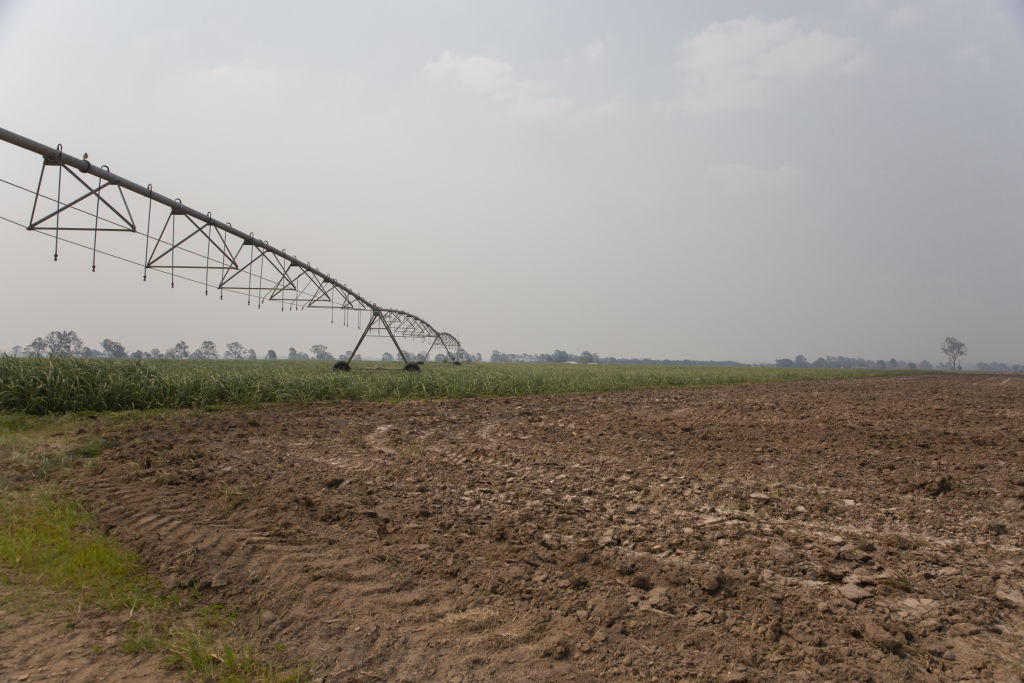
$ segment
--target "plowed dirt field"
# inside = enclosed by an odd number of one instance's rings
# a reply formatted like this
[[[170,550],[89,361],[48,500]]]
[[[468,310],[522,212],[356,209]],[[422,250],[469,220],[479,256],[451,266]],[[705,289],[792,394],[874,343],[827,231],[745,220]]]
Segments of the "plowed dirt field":
[[[934,375],[883,379],[732,386],[667,391],[376,404],[353,402],[295,405],[150,420],[107,436],[118,443],[80,486],[80,495],[105,527],[139,553],[166,584],[193,585],[240,611],[243,622],[268,647],[278,644],[328,680],[557,680],[702,678],[728,680],[1019,680],[1024,669],[1024,377]]]

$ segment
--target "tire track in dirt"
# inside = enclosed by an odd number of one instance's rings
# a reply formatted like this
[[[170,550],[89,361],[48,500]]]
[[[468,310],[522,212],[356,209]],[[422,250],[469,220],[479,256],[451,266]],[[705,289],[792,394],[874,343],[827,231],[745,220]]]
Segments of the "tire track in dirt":
[[[102,524],[117,522],[113,533],[147,557],[163,555],[159,570],[174,585],[215,591],[223,600],[242,599],[257,615],[260,635],[270,642],[302,644],[301,656],[328,652],[337,661],[361,661],[361,672],[370,667],[387,676],[415,680],[426,672],[421,654],[395,660],[391,648],[398,641],[415,651],[434,639],[440,627],[443,637],[438,640],[452,649],[474,650],[473,642],[509,640],[510,632],[516,645],[527,646],[534,640],[507,624],[496,608],[466,607],[463,599],[417,585],[406,576],[396,577],[386,566],[387,545],[375,557],[312,544],[271,542],[265,537],[253,536],[251,530],[226,527],[213,520],[192,515],[190,519],[152,512],[153,496],[138,494],[129,483],[118,488],[108,480],[104,493],[119,501],[98,512]],[[372,618],[379,608],[402,612],[401,627],[413,627],[414,634],[398,638],[391,625]],[[359,674],[352,666],[335,665],[327,674],[342,677]],[[311,620],[322,621],[328,628],[310,639],[308,629]],[[389,651],[387,669],[377,669],[380,649]],[[217,568],[207,572],[212,562]]]

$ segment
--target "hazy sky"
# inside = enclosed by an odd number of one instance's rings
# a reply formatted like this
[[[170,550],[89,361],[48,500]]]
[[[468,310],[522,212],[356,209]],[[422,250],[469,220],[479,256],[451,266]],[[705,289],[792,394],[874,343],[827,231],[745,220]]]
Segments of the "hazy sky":
[[[592,351],[601,355],[763,361],[796,354],[939,360],[941,341],[950,334],[968,343],[968,361],[1024,362],[1024,5],[1006,0],[717,2],[324,2],[0,2],[0,126],[99,163],[311,261],[380,305],[409,310],[459,337],[470,352]],[[139,269],[103,260],[91,274],[89,256],[66,247],[55,264],[50,240],[1,222],[0,283],[5,293],[0,348],[22,345],[52,329],[76,329],[92,347],[108,336],[133,349],[237,340],[262,352],[323,343],[336,353],[352,347],[359,334],[316,311],[277,313],[154,278],[142,284]],[[38,158],[0,142],[0,178],[33,185],[38,174]],[[31,197],[0,191],[0,215],[26,221]]]

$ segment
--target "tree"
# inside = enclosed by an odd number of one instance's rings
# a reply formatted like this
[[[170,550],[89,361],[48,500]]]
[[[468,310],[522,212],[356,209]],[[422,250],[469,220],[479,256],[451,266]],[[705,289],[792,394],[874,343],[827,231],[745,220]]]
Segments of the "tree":
[[[239,360],[245,358],[245,351],[243,346],[239,342],[235,341],[227,344],[224,356],[226,359]]]
[[[775,360],[776,366],[781,367],[794,367],[794,360],[787,358],[781,358]]]
[[[795,366],[803,368],[809,367],[809,364],[805,355],[800,354],[795,357],[794,362]]]
[[[167,350],[164,357],[172,359],[187,359],[189,355],[188,344],[184,341],[180,341],[172,348]]]
[[[155,359],[160,359],[164,357],[163,353],[157,348],[153,348],[149,353],[148,357]]]
[[[75,331],[51,331],[42,341],[46,351],[49,356],[67,356],[80,355],[84,348],[84,344]]]
[[[394,361],[394,357],[390,352],[386,351],[382,353],[381,360],[384,361]]]
[[[257,360],[256,353],[254,349],[250,348],[245,353],[245,359],[250,360]]]
[[[277,356],[276,351],[272,349],[267,351],[266,358],[268,360],[277,360]]]
[[[147,356],[142,350],[136,350],[129,355],[133,359],[142,359]]]
[[[966,355],[967,349],[965,344],[961,341],[953,337],[947,337],[941,348],[942,352],[948,359],[952,369],[958,369],[958,359]]]
[[[104,339],[101,343],[102,348],[107,355],[113,358],[125,358],[127,355],[123,345],[110,339]]]
[[[289,349],[288,358],[290,360],[296,360],[298,357],[298,353],[294,347],[290,347]]]
[[[216,345],[213,341],[207,340],[202,342],[200,346],[192,355],[194,358],[201,359],[216,359],[218,356]]]
[[[318,344],[312,346],[310,350],[316,360],[334,360],[334,356],[330,353],[325,345]]]
[[[36,337],[31,343],[26,346],[26,353],[31,356],[40,356],[45,352],[46,344],[44,340],[40,337]]]

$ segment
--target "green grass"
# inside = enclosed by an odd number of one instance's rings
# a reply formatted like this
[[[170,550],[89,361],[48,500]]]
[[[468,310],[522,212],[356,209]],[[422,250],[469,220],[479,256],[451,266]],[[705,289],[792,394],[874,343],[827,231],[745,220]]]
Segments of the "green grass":
[[[184,671],[198,680],[238,681],[277,681],[284,682],[310,680],[305,666],[292,666],[280,661],[281,650],[276,651],[276,656],[267,657],[246,640],[233,635],[236,628],[235,616],[224,611],[220,604],[196,610],[194,624],[187,629],[174,622],[145,620],[130,622],[126,638],[120,647],[121,651],[131,654],[151,653],[161,655],[167,668]]]
[[[789,369],[754,367],[526,364],[471,364],[465,365],[427,364],[420,373],[399,371],[400,365],[383,363],[392,370],[373,370],[375,363],[358,364],[352,373],[335,372],[327,361],[197,361],[77,359],[73,358],[21,359],[0,356],[0,413],[54,414],[87,411],[111,411],[163,408],[198,408],[278,402],[348,399],[379,400],[425,399],[615,391],[758,382],[838,379],[898,374],[894,371],[874,370]]]
[[[896,590],[909,593],[913,591],[913,585],[911,580],[905,572],[901,571],[897,571],[892,577],[883,580],[882,583]]]
[[[0,495],[0,565],[6,569],[0,581],[12,587],[8,597],[10,601],[25,603],[23,585],[41,585],[53,590],[52,597],[65,607],[75,604],[97,605],[107,609],[152,607],[158,597],[158,584],[146,574],[137,557],[97,530],[92,517],[78,503],[44,487],[36,487],[28,490],[10,491]]]

